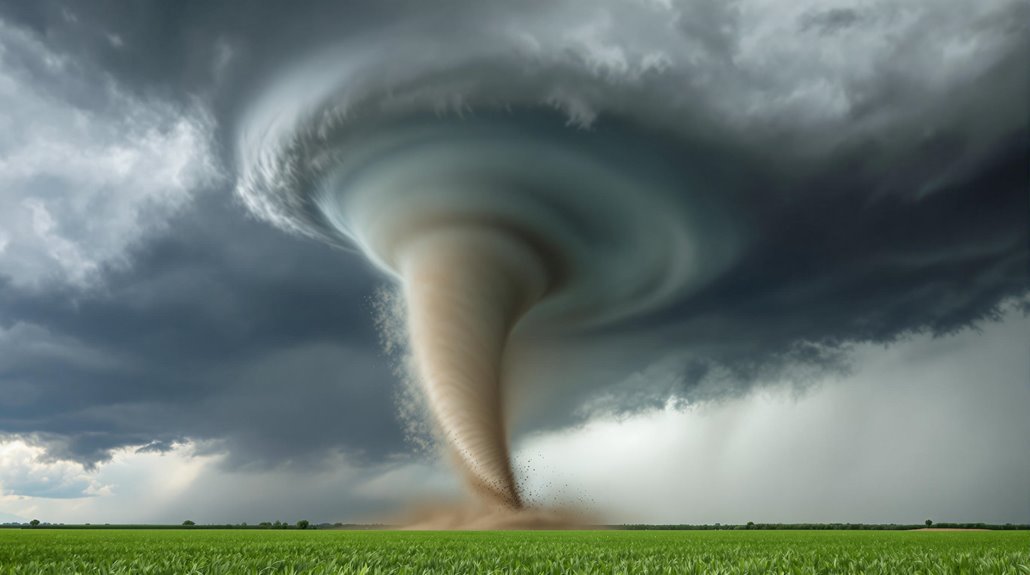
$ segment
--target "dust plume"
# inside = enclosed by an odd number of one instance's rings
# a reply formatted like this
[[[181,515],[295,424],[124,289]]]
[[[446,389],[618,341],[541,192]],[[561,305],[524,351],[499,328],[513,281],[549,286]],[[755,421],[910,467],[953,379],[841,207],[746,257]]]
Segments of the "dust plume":
[[[495,506],[468,504],[424,504],[414,506],[402,515],[386,520],[385,524],[402,525],[409,530],[529,530],[597,529],[603,523],[598,518],[577,509],[559,508],[524,507],[519,509],[501,508]]]

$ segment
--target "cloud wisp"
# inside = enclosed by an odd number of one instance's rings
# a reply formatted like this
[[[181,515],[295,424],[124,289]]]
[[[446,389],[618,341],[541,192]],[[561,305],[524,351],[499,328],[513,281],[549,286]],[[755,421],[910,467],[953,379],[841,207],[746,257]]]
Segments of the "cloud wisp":
[[[0,265],[0,274],[23,286],[39,286],[55,280],[80,285],[93,284],[102,274],[104,266],[125,266],[132,245],[163,226],[170,215],[185,207],[199,191],[215,187],[223,176],[219,161],[213,153],[214,120],[201,104],[180,106],[160,99],[141,99],[100,69],[52,49],[33,35],[0,21],[0,106],[5,110],[0,145]]]

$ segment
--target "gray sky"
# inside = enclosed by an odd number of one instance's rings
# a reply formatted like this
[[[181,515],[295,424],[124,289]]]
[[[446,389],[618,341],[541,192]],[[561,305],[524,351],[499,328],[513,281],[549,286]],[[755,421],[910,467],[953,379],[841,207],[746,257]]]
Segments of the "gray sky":
[[[592,134],[650,154],[684,182],[718,190],[745,237],[732,264],[702,290],[627,324],[528,350],[514,423],[517,460],[538,462],[524,480],[539,500],[591,500],[614,520],[678,522],[787,521],[1030,521],[1030,454],[1015,441],[1029,432],[1018,407],[1029,405],[1026,184],[1030,2],[954,2],[639,2],[443,3],[430,8],[418,2],[198,3],[0,2],[0,521],[14,517],[70,521],[215,521],[281,519],[350,520],[388,509],[409,494],[456,493],[449,472],[406,440],[396,359],[383,351],[375,313],[387,280],[360,257],[255,219],[235,194],[242,169],[240,137],[255,111],[272,102],[284,116],[322,83],[357,82],[343,72],[352,61],[377,71],[361,94],[375,102],[394,88],[469,106],[508,101],[514,118]]]

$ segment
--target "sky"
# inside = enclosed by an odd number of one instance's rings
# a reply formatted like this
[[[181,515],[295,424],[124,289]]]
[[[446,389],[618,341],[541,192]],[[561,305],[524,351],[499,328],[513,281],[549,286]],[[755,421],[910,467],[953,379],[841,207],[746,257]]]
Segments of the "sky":
[[[1027,189],[1029,2],[951,2],[571,1],[518,4],[454,1],[432,5],[416,2],[137,2],[0,2],[0,521],[119,522],[362,521],[420,499],[460,496],[460,483],[437,450],[393,337],[394,277],[331,230],[333,213],[312,211],[309,181],[338,182],[318,159],[366,156],[374,143],[426,124],[447,138],[470,127],[605,158],[606,171],[589,172],[590,202],[570,183],[553,200],[600,233],[571,256],[605,292],[580,292],[580,315],[625,311],[603,323],[528,332],[509,381],[512,453],[528,501],[588,506],[612,522],[1030,521],[1030,454],[1019,440],[1030,435],[1024,408],[1030,404]],[[645,298],[635,280],[676,266],[678,233],[704,248],[675,291]],[[425,165],[388,156],[389,174],[425,174]],[[539,162],[530,188],[549,176],[549,164]],[[602,183],[633,180],[633,193]],[[337,112],[346,122],[314,123]],[[458,194],[435,205],[474,200]]]

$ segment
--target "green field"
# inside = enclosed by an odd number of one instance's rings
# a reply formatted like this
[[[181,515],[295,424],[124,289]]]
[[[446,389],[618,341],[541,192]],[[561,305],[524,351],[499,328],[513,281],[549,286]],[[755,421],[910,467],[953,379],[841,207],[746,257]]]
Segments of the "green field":
[[[211,574],[464,573],[708,573],[713,574],[746,573],[964,573],[1030,574],[1030,532],[991,532],[716,531],[443,532],[338,531],[38,530],[0,530],[0,574]]]

